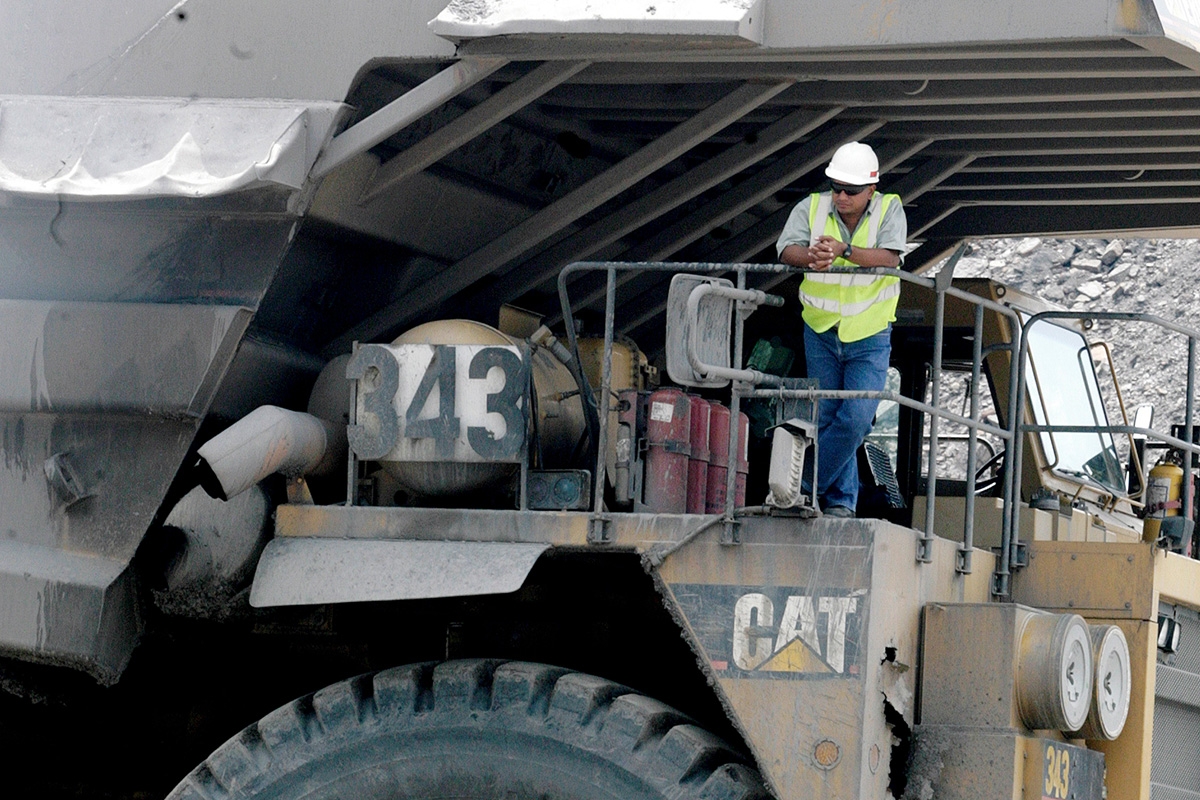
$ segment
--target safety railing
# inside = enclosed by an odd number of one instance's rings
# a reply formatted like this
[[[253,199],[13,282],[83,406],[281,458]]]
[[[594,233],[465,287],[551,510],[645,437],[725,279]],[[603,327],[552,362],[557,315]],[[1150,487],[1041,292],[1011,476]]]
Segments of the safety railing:
[[[881,276],[891,276],[934,292],[936,297],[930,404],[891,391],[856,391],[784,387],[782,378],[759,374],[757,384],[735,379],[731,386],[729,446],[723,542],[738,542],[735,502],[736,458],[739,451],[739,416],[742,399],[771,398],[810,400],[865,398],[890,401],[930,416],[930,441],[924,530],[918,544],[917,559],[929,562],[934,535],[937,482],[938,420],[945,419],[968,429],[968,457],[964,537],[959,549],[958,572],[970,574],[974,535],[974,517],[976,442],[980,431],[1000,439],[1010,454],[1020,440],[1016,431],[1018,393],[1011,393],[1005,428],[982,421],[978,393],[982,375],[984,311],[991,311],[1011,320],[1014,340],[1007,347],[1017,353],[1023,331],[1019,315],[1010,307],[951,286],[951,278],[961,250],[932,279],[895,269],[832,269],[827,272],[861,275],[868,272]],[[736,289],[746,291],[748,276],[766,276],[768,286],[808,270],[777,264],[575,262],[564,269],[559,275],[558,292],[569,343],[573,353],[578,351],[568,284],[581,273],[604,272],[606,279],[601,387],[598,396],[605,399],[606,408],[596,409],[599,431],[596,446],[592,538],[603,541],[606,518],[602,510],[608,440],[612,379],[611,363],[615,328],[617,274],[631,272],[685,273],[705,275],[736,275]],[[945,301],[950,296],[975,307],[970,416],[956,414],[939,407],[945,320]],[[1019,470],[1007,470],[1003,487],[1003,531],[1012,531]],[[743,369],[744,317],[735,313],[731,359],[732,370]],[[1008,575],[1010,543],[1004,542],[1000,572]],[[585,391],[590,403],[595,394]]]
[[[1187,338],[1187,358],[1185,416],[1183,429],[1186,437],[1194,428],[1194,402],[1196,367],[1196,347],[1200,331],[1150,314],[1135,312],[1069,311],[1045,311],[1031,315],[1023,322],[1018,350],[1016,391],[1011,394],[1023,401],[1028,390],[1029,332],[1034,325],[1055,320],[1078,321],[1121,321],[1145,323]],[[1193,519],[1193,498],[1187,489],[1191,484],[1192,460],[1200,451],[1200,445],[1144,427],[1133,425],[1068,425],[1025,422],[1022,414],[1018,442],[1031,433],[1066,433],[1125,434],[1145,437],[1188,454],[1183,460],[1181,515],[1186,519]],[[1019,547],[1019,503],[1015,503],[1003,529],[1001,566],[997,573],[998,589],[1007,595],[1012,564],[1016,561]],[[1015,484],[1022,472],[1023,447],[1015,447],[1008,473]]]

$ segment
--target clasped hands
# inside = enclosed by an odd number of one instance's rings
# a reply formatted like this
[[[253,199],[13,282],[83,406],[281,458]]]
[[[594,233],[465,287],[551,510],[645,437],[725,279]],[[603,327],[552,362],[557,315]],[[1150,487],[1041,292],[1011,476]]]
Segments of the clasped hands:
[[[813,260],[810,266],[817,271],[828,270],[836,258],[840,257],[845,250],[846,244],[829,235],[822,235],[810,245],[810,250]]]

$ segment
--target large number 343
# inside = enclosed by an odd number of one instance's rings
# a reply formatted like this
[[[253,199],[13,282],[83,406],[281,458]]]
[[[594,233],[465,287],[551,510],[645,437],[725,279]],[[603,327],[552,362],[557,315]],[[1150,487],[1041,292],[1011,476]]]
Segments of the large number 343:
[[[1070,797],[1070,755],[1069,751],[1049,745],[1046,748],[1044,766],[1044,797],[1054,800],[1065,800]]]
[[[383,458],[397,446],[402,437],[394,403],[400,386],[400,365],[390,349],[380,345],[364,345],[358,349],[347,366],[347,378],[358,381],[362,414],[370,415],[374,420],[362,420],[348,429],[349,444],[358,457],[369,460]],[[486,395],[486,412],[500,414],[505,424],[504,435],[497,437],[483,425],[466,427],[466,438],[472,450],[483,459],[501,461],[513,460],[518,456],[525,441],[526,429],[522,400],[526,383],[525,365],[516,353],[504,347],[487,347],[475,351],[468,367],[468,378],[475,380],[486,379],[493,367],[503,371],[504,381],[500,390]],[[451,458],[461,434],[461,421],[456,412],[457,374],[457,347],[435,344],[432,358],[404,413],[404,439],[434,439],[438,458]],[[421,417],[436,385],[438,391],[437,416]]]

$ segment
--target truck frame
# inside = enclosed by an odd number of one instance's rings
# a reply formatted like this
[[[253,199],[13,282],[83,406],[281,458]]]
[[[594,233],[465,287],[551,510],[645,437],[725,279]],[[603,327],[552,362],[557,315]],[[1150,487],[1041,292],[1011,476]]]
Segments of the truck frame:
[[[1193,162],[1200,41],[1192,2],[1088,0],[961,9],[936,0],[913,8],[772,0],[531,10],[516,2],[263,3],[231,10],[200,0],[127,6],[12,3],[0,10],[0,27],[22,32],[0,48],[0,442],[0,738],[12,764],[41,763],[50,747],[64,756],[60,769],[9,769],[8,789],[57,796],[243,796],[924,797],[1176,798],[1200,793],[1193,746],[1200,717],[1200,569],[1188,553],[1194,507],[1185,489],[1177,517],[1143,542],[1147,452],[1162,444],[1181,453],[1182,486],[1192,487],[1195,330],[1185,323],[1102,311],[1067,311],[986,280],[953,279],[956,246],[970,237],[1069,234],[1196,235]],[[774,264],[773,238],[837,146],[855,138],[872,143],[911,220],[902,305],[892,335],[899,388],[876,395],[899,406],[893,456],[867,465],[877,491],[859,520],[827,520],[804,498],[761,500],[770,443],[739,428],[742,406],[758,408],[802,448],[821,388],[747,364],[750,343],[797,332],[792,269]],[[663,512],[615,497],[616,351],[626,346],[640,377],[681,362],[698,380],[733,379],[733,388],[695,387],[731,411],[723,510],[707,514]],[[1084,332],[1106,318],[1152,324],[1186,342],[1187,411],[1179,435],[1103,414]],[[392,439],[381,431],[400,391],[444,401],[454,372],[429,367],[440,352],[514,379],[514,393],[485,388],[486,415],[440,436],[453,412],[395,417],[432,433]],[[404,488],[396,450],[440,447],[467,452],[411,459],[432,481],[495,469],[511,478],[460,494],[429,496]],[[708,351],[668,330],[688,313],[667,288],[678,274],[722,297]],[[1069,718],[1108,674],[1127,678],[1106,696],[1125,710],[1118,730]],[[418,322],[465,319],[488,340],[405,340]],[[542,395],[523,381],[536,360],[578,378],[591,352],[596,373]],[[555,460],[542,433],[579,415],[589,433]],[[968,413],[951,411],[942,393],[951,372],[966,378]],[[556,508],[532,497],[534,481],[563,481],[571,497]],[[962,475],[939,475],[938,453],[966,441]],[[737,504],[738,452],[750,447],[750,506]],[[1115,672],[1082,670],[1119,632]],[[1150,439],[1150,450],[1116,457],[1116,438]],[[377,391],[391,363],[416,379]],[[1072,394],[1063,418],[1052,402],[1078,371]],[[977,460],[979,438],[995,441],[995,465]],[[235,487],[214,464],[237,458]],[[983,419],[984,386],[998,419]]]

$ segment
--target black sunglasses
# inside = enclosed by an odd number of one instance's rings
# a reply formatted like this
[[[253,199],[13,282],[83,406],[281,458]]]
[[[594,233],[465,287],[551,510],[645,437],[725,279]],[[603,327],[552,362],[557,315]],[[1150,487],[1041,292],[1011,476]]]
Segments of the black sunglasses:
[[[858,186],[835,183],[831,183],[830,187],[832,194],[842,193],[848,196],[856,196],[867,190],[870,186]]]

